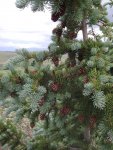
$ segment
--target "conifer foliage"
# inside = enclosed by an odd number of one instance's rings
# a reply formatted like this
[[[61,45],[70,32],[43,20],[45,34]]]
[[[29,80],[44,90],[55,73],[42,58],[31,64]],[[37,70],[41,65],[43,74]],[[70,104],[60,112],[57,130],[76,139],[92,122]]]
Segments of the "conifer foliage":
[[[13,112],[14,112],[13,117],[11,121],[4,118],[0,120],[0,142],[4,149],[8,146],[10,150],[77,150],[75,149],[84,150],[113,150],[113,60],[113,48],[112,23],[110,23],[106,16],[106,5],[111,5],[112,7],[112,1],[103,6],[100,0],[22,0],[17,0],[15,5],[19,8],[24,8],[30,4],[32,11],[43,10],[45,5],[51,6],[51,20],[55,22],[59,20],[58,26],[53,31],[52,42],[48,47],[48,51],[33,52],[29,52],[25,49],[17,51],[17,55],[8,61],[4,67],[4,69],[8,71],[4,74],[0,73],[0,99],[1,103],[6,109],[5,115],[7,116]],[[18,122],[24,118],[24,117],[29,119],[30,125],[32,132],[32,136],[26,138],[26,134],[16,128]],[[78,36],[79,31],[82,31],[83,38],[79,41]],[[97,29],[102,32],[100,35],[94,32]]]

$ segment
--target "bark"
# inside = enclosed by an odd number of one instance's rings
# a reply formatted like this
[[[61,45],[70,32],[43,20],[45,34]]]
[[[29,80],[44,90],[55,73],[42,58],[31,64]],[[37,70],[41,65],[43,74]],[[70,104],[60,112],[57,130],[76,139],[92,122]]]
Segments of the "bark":
[[[0,145],[0,150],[2,150],[1,143]]]
[[[84,19],[82,23],[82,27],[83,39],[85,42],[88,38],[87,27],[87,19]]]
[[[90,128],[88,127],[86,127],[84,133],[84,138],[89,144],[91,136],[90,132]]]
[[[80,148],[76,148],[70,147],[70,150],[82,150]]]

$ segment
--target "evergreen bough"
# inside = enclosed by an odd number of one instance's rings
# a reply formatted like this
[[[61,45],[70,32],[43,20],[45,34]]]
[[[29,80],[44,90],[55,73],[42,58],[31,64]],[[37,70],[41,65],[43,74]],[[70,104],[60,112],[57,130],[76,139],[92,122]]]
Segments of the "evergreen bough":
[[[106,17],[107,14],[106,5],[113,5],[112,1],[110,1],[106,4],[102,5],[101,0],[53,0],[55,1],[47,0],[16,0],[16,6],[21,9],[31,5],[32,11],[43,10],[45,6],[51,8],[51,18],[55,23],[58,19],[60,21],[59,25],[53,30],[52,42],[48,47],[48,51],[33,52],[29,52],[25,49],[17,51],[17,55],[8,61],[4,67],[5,73],[0,73],[0,103],[6,110],[4,114],[7,117],[14,112],[12,119],[0,119],[0,142],[4,150],[7,146],[11,150],[65,150],[69,149],[71,150],[75,149],[86,150],[113,150],[113,60],[113,43],[112,25]],[[21,121],[24,117],[29,119],[29,123],[32,131],[32,137],[26,136],[25,132],[20,131],[17,126],[19,121]],[[80,30],[82,31],[83,39],[78,40],[77,36]],[[101,32],[100,35],[95,33],[95,27],[98,27]],[[90,30],[89,34],[87,26]]]

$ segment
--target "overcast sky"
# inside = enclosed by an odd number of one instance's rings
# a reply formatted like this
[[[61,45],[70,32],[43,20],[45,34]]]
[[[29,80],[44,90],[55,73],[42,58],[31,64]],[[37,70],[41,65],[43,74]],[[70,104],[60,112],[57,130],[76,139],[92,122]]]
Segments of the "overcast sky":
[[[31,50],[38,50],[47,49],[48,45],[49,45],[52,33],[51,34],[52,29],[56,26],[57,23],[52,22],[51,19],[51,15],[49,11],[33,13],[30,8],[26,8],[23,10],[16,8],[15,3],[16,0],[0,0],[0,51],[5,50],[10,51],[20,48],[27,48]],[[111,12],[109,15],[110,19],[112,17]],[[108,0],[103,0],[106,1]]]
[[[56,26],[54,22],[51,21],[51,16],[49,11],[43,12],[38,12],[34,13],[29,9],[31,8],[26,8],[23,10],[16,8],[15,3],[16,0],[0,0],[0,51],[3,50],[14,50],[18,48],[29,48],[34,50],[41,49],[47,49],[49,43],[50,43],[51,36],[52,32],[51,34],[52,29]]]

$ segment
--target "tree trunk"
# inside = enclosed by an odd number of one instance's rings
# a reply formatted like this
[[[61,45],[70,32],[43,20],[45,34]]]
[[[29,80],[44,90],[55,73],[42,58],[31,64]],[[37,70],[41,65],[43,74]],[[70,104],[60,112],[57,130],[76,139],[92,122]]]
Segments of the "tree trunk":
[[[0,150],[2,150],[1,143],[0,145]]]
[[[87,29],[87,19],[84,19],[82,23],[82,27],[83,39],[85,42],[88,38]]]
[[[86,127],[84,133],[84,138],[89,144],[90,140],[90,136],[91,138],[90,132],[90,128],[88,127]]]
[[[70,147],[70,149],[68,150],[82,150],[80,148],[76,148]]]

